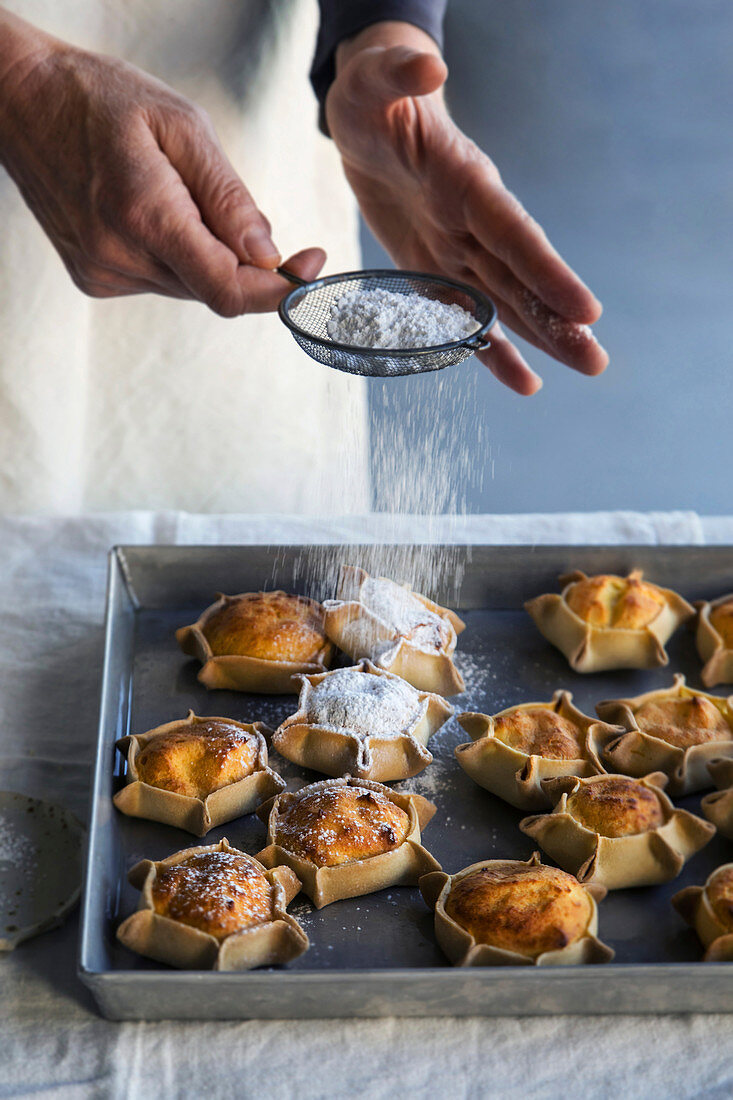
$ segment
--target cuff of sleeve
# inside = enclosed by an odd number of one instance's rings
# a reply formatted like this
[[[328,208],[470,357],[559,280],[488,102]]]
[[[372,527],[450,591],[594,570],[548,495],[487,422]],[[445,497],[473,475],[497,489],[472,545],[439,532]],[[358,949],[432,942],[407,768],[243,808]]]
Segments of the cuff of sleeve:
[[[319,128],[326,136],[330,136],[325,117],[325,98],[335,76],[335,51],[340,42],[375,23],[392,20],[406,22],[418,27],[430,35],[442,49],[443,43],[443,20],[448,0],[320,0],[321,20],[313,63],[310,72],[310,79],[319,104],[318,120]]]

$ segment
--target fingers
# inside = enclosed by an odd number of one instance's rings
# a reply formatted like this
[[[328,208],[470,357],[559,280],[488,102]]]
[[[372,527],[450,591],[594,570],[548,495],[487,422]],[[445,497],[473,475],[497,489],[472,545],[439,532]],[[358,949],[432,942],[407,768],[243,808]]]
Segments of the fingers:
[[[600,302],[553,248],[539,224],[525,211],[518,199],[505,188],[495,168],[486,157],[474,167],[473,177],[466,192],[466,218],[469,228],[485,249],[505,263],[514,276],[551,310],[570,321],[586,324],[594,323],[603,311]]]
[[[348,76],[348,93],[361,108],[385,105],[408,96],[423,96],[438,90],[446,80],[448,72],[446,65],[438,55],[403,46],[388,47],[372,47],[361,50],[357,57],[351,64]]]
[[[497,379],[515,392],[523,396],[532,396],[542,387],[542,379],[528,365],[519,352],[505,336],[498,321],[490,331],[489,336],[492,345],[487,349],[476,354],[477,358],[488,367]]]
[[[507,265],[482,251],[474,257],[475,270],[481,287],[496,299],[505,303],[501,317],[516,333],[548,354],[583,374],[594,375],[601,373],[608,363],[608,356],[588,327],[566,319],[550,309],[512,274]]]
[[[161,147],[187,187],[200,212],[202,220],[214,236],[227,246],[241,262],[272,270],[280,261],[280,254],[272,238],[269,222],[259,210],[252,196],[223,152],[215,133],[202,114],[196,113],[189,120],[161,125]]]

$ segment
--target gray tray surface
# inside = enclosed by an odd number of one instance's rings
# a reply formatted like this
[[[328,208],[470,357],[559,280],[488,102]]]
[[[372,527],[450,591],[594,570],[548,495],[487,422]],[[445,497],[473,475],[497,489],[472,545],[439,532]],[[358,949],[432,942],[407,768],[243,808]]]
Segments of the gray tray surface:
[[[292,575],[301,550],[269,552],[264,548],[130,548],[111,555],[107,652],[81,949],[81,972],[105,1013],[115,1017],[290,1016],[583,1011],[677,1011],[733,1009],[733,988],[722,964],[699,964],[700,944],[669,905],[669,897],[686,884],[701,883],[713,868],[731,859],[731,843],[718,837],[687,864],[678,880],[661,887],[612,892],[600,905],[600,937],[617,951],[614,964],[589,968],[458,970],[449,966],[434,941],[431,917],[416,888],[400,887],[315,910],[302,894],[290,908],[311,938],[311,949],[288,967],[239,975],[177,972],[136,956],[117,943],[114,933],[119,921],[136,907],[139,895],[126,883],[126,872],[140,857],[161,858],[199,841],[172,827],[127,818],[111,809],[110,797],[123,781],[124,762],[114,748],[115,738],[184,716],[187,710],[276,725],[295,709],[296,698],[207,691],[196,680],[197,665],[180,654],[174,639],[175,628],[195,619],[217,590],[240,591],[276,584],[302,591],[303,581]],[[614,571],[645,563],[650,578],[694,598],[733,589],[733,553],[727,548],[465,548],[461,611],[467,625],[459,640],[458,659],[468,690],[453,700],[457,710],[497,711],[518,702],[549,699],[559,686],[572,690],[577,706],[592,715],[595,701],[670,685],[673,671],[683,671],[691,684],[699,684],[699,663],[690,631],[680,630],[669,644],[670,664],[666,669],[581,676],[539,635],[520,601],[555,586],[556,572],[570,567]],[[422,840],[449,873],[484,858],[529,856],[535,845],[516,828],[523,814],[478,787],[458,767],[452,750],[467,737],[453,717],[429,744],[435,760],[423,774],[394,786],[432,798],[438,809]],[[252,814],[210,832],[205,844],[227,836],[230,842],[254,853],[265,843],[265,828]],[[293,789],[323,777],[298,768],[272,753],[271,762]],[[698,796],[677,803],[697,813]],[[347,548],[343,559],[360,561],[358,548]]]

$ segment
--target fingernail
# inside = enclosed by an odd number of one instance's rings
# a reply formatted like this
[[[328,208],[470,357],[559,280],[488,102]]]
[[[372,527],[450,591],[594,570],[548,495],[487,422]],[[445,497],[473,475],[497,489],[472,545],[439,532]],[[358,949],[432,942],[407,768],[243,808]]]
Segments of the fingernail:
[[[249,259],[254,263],[266,263],[273,268],[280,260],[280,254],[269,234],[263,228],[253,227],[246,232],[244,238],[244,245]]]

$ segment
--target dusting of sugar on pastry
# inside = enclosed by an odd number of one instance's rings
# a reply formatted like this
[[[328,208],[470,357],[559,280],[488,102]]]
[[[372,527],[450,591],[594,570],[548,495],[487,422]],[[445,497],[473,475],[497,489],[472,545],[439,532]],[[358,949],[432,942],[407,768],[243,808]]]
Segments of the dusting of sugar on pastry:
[[[407,638],[418,648],[434,651],[443,647],[449,639],[449,631],[441,617],[428,609],[412,592],[388,579],[368,577],[363,583],[360,592],[360,602],[376,617],[393,631],[399,637]]]
[[[384,738],[395,738],[414,728],[424,713],[427,705],[427,701],[421,701],[418,692],[404,681],[397,678],[379,676],[353,669],[340,669],[323,678],[320,683],[310,688],[307,701],[306,720],[322,727],[350,733],[361,739],[373,736]]]

